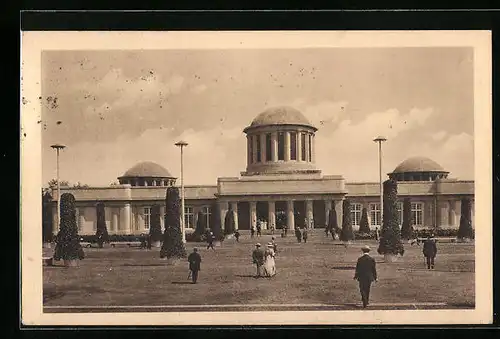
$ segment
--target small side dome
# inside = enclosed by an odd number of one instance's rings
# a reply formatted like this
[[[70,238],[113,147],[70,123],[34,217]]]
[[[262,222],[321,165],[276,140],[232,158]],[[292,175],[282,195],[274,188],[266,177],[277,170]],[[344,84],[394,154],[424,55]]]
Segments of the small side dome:
[[[394,170],[393,172],[388,174],[390,178],[399,181],[432,181],[440,179],[446,179],[449,173],[439,164],[430,158],[418,156],[409,158],[400,163]]]
[[[172,176],[170,172],[162,166],[156,163],[147,161],[145,162],[141,162],[135,165],[125,172],[122,176],[118,178],[120,184],[129,184],[133,186],[174,186],[176,178]]]

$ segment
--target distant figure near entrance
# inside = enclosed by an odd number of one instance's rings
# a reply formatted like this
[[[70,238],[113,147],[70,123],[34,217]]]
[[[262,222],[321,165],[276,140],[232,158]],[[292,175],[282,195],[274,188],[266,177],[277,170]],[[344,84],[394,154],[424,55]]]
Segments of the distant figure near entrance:
[[[367,245],[362,248],[363,255],[358,259],[355,272],[354,279],[358,281],[363,305],[363,309],[367,307],[369,303],[369,298],[370,290],[372,282],[377,281],[377,277],[376,262],[369,254],[370,249]]]
[[[429,237],[424,241],[423,246],[423,253],[426,260],[427,269],[434,269],[434,264],[437,251],[436,241],[432,239],[431,240],[431,236],[427,236]]]
[[[297,239],[297,242],[300,243],[302,239],[302,234],[299,228],[297,228],[299,227],[295,228],[295,235]]]
[[[237,242],[239,242],[239,240],[240,234],[238,230],[236,230],[234,234],[234,236]]]
[[[308,234],[307,228],[305,226],[302,233],[302,237],[304,241],[305,244],[307,242]]]
[[[195,285],[197,282],[198,274],[200,270],[202,260],[197,248],[193,248],[193,252],[188,256],[189,268],[191,274],[192,281]]]

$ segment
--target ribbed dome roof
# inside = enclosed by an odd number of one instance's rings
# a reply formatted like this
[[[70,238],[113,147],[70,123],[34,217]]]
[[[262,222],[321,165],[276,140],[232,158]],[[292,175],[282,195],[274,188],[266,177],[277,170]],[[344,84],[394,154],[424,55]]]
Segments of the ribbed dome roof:
[[[125,172],[122,177],[145,177],[168,178],[174,178],[165,168],[158,164],[153,162],[140,162]]]
[[[254,119],[249,127],[253,127],[269,125],[280,125],[284,124],[301,125],[311,126],[311,124],[305,116],[298,110],[294,108],[286,106],[279,106],[270,108],[261,113],[256,117]]]
[[[424,157],[412,157],[405,160],[396,167],[393,173],[398,173],[419,172],[446,172],[439,164],[432,160],[428,158]]]

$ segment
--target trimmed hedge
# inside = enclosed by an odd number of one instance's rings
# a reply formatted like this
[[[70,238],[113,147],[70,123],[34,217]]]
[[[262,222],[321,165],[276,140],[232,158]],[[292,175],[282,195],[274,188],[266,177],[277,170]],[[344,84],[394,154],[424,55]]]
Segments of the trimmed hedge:
[[[380,235],[379,246],[377,250],[378,254],[404,255],[404,247],[401,238],[401,231],[399,227],[399,213],[397,207],[397,181],[390,179],[383,182],[383,194],[384,198],[383,203],[383,223]]]
[[[180,224],[180,217],[184,214],[181,214],[181,202],[179,196],[179,189],[176,187],[168,187],[166,195],[166,205],[165,228],[163,242],[160,251],[160,258],[184,258],[187,256],[186,249],[182,240],[182,232]]]

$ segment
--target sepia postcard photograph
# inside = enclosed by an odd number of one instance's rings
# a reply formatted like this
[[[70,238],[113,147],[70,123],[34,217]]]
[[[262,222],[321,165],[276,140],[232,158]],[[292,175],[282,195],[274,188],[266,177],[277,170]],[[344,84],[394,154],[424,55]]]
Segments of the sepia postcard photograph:
[[[489,31],[342,31],[99,32],[27,31],[21,37],[21,312],[24,325],[243,325],[488,324],[492,322],[492,218],[491,35]]]

